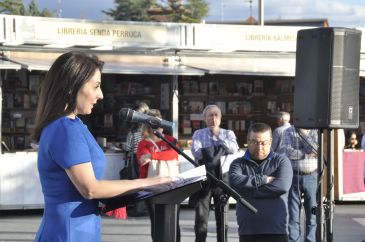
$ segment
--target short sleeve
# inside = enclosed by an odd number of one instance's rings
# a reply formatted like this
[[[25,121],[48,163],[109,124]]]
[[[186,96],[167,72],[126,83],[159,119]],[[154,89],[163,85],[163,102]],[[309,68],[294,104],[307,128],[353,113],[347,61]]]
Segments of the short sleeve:
[[[54,160],[58,164],[64,169],[71,167],[71,166],[91,161],[91,157],[89,148],[87,140],[84,134],[84,129],[83,125],[80,121],[76,119],[74,120],[65,118],[65,119],[60,120],[60,124],[56,126],[53,133],[53,137],[49,145],[49,151]]]

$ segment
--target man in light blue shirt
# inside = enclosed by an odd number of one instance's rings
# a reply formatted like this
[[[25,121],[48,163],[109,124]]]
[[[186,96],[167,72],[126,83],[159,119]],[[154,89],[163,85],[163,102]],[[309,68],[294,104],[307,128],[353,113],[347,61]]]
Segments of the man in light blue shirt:
[[[305,242],[316,242],[316,216],[312,212],[312,208],[317,205],[316,197],[318,174],[317,168],[318,164],[317,158],[318,142],[318,129],[300,129],[292,126],[284,131],[279,150],[289,158],[291,162],[293,170],[293,179],[291,188],[289,192],[288,202],[289,218],[289,236],[290,242],[297,242],[301,241],[301,233],[300,224],[301,208],[304,208],[306,218],[305,233]]]
[[[278,126],[273,132],[272,139],[272,143],[271,147],[273,151],[277,152],[279,145],[281,141],[283,132],[288,128],[291,126],[290,123],[290,113],[286,112],[280,112],[279,115],[277,122],[278,122]]]
[[[205,165],[207,170],[213,174],[219,179],[222,179],[222,173],[220,161],[220,157],[223,155],[232,154],[238,151],[238,146],[235,135],[233,131],[220,128],[221,120],[222,116],[221,111],[217,105],[207,105],[203,111],[204,119],[207,127],[202,129],[196,130],[193,135],[191,151],[196,161],[200,164]],[[225,207],[224,215],[221,214],[220,201],[220,197],[222,194],[222,190],[211,184],[209,178],[203,189],[190,198],[194,204],[196,213],[195,218],[195,226],[196,242],[205,242],[206,239],[211,197],[213,197],[215,208],[215,213],[217,229],[217,242],[226,241],[222,232],[222,226],[226,226],[220,221],[221,216],[226,216],[226,205]]]

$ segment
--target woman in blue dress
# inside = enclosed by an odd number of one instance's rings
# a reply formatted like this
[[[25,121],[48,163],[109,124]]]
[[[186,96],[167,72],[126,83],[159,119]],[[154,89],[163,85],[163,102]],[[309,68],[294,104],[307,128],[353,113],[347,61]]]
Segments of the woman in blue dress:
[[[38,161],[38,168],[45,204],[43,218],[36,236],[35,241],[90,242],[101,241],[101,223],[98,211],[98,199],[112,197],[125,192],[136,191],[149,186],[171,182],[171,178],[165,177],[131,180],[101,180],[104,168],[105,157],[103,151],[98,145],[86,126],[77,116],[90,114],[94,105],[103,97],[101,87],[101,71],[104,64],[97,57],[79,52],[69,52],[58,57],[49,70],[41,86],[36,116],[36,121],[33,138],[39,142]]]

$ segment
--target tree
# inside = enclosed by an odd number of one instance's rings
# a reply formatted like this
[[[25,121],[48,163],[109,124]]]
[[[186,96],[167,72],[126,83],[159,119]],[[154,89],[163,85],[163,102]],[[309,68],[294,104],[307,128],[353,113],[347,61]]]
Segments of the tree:
[[[3,14],[21,15],[22,8],[24,8],[22,0],[4,0],[0,2],[0,13]]]
[[[150,17],[147,11],[153,6],[156,6],[156,1],[154,0],[115,0],[117,7],[114,9],[103,10],[103,14],[104,13],[110,16],[115,20],[134,21],[150,21]]]
[[[197,22],[201,22],[202,18],[207,14],[209,9],[207,3],[203,0],[189,0],[184,4],[182,0],[168,0],[164,3],[160,4],[157,9],[152,9],[148,12],[152,15],[151,19],[162,22],[187,22],[192,23]]]
[[[110,9],[102,11],[108,15],[112,17],[116,20],[135,21],[146,21],[169,22],[187,22],[191,23],[196,22],[201,22],[202,18],[207,14],[209,9],[207,4],[205,0],[187,0],[185,5],[182,0],[162,0],[158,1],[154,0],[114,0],[117,5],[115,9]]]
[[[41,16],[41,14],[40,10],[39,10],[37,5],[34,0],[33,0],[29,3],[28,10],[28,15],[31,16]]]
[[[185,10],[186,8],[185,15],[187,19],[187,22],[193,23],[196,22],[201,22],[204,17],[208,14],[209,8],[208,4],[203,0],[191,0],[188,2],[190,3],[185,5]]]
[[[3,0],[0,4],[0,13],[7,14],[15,15],[32,16],[33,16],[53,17],[54,13],[46,8],[44,8],[41,12],[39,9],[35,0],[31,1],[28,6],[24,5],[22,0]]]

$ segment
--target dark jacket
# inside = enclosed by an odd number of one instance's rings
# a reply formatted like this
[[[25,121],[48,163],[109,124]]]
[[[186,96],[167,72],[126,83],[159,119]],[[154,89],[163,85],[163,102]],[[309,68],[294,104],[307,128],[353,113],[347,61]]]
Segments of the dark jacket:
[[[233,161],[229,170],[229,181],[232,188],[236,190],[239,194],[256,208],[258,211],[255,215],[241,204],[236,204],[236,212],[240,235],[267,234],[288,234],[288,192],[291,186],[293,173],[290,161],[286,156],[277,153],[271,152],[266,159],[260,165],[251,159],[249,151],[246,151],[244,156]],[[270,183],[266,182],[268,176],[272,176],[276,178]]]

